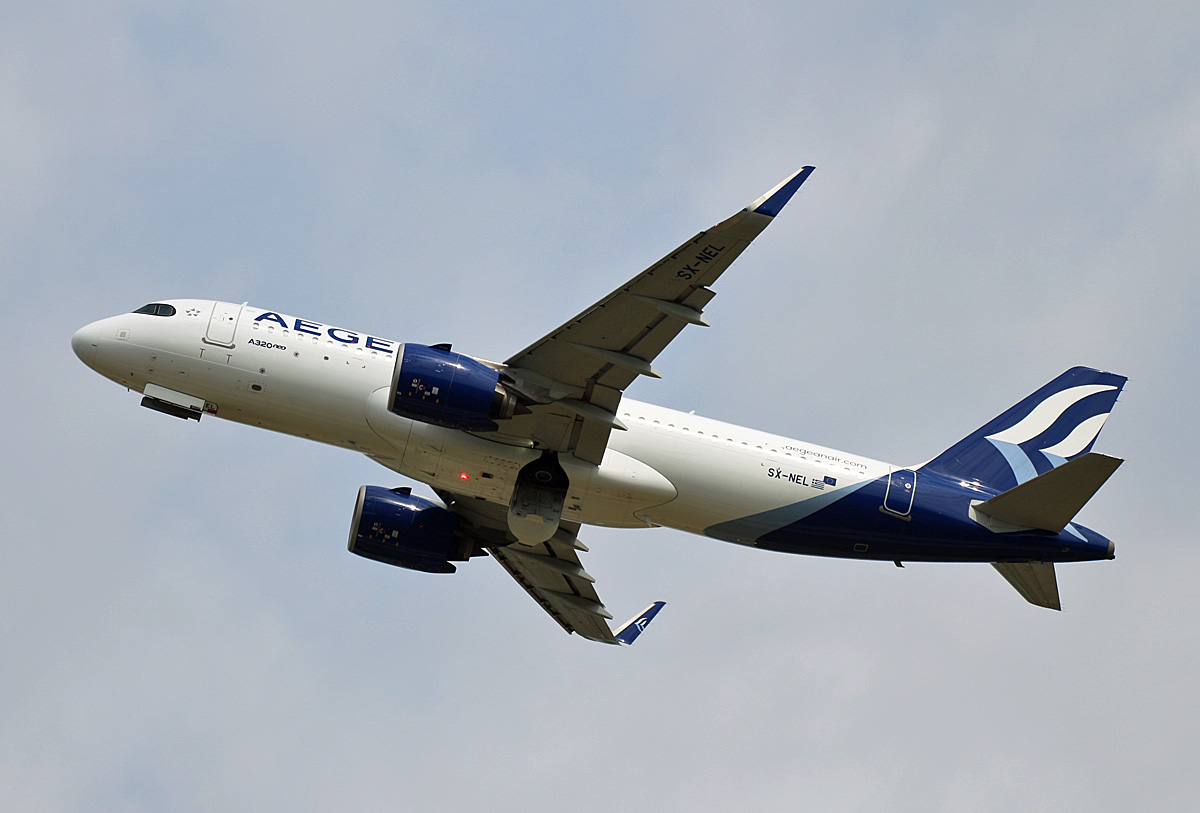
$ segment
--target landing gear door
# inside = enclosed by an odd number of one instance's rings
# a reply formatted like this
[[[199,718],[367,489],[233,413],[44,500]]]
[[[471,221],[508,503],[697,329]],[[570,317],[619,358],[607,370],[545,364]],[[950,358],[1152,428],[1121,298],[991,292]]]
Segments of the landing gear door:
[[[215,302],[205,338],[208,343],[229,347],[234,346],[234,335],[243,305],[220,302]]]
[[[902,517],[908,517],[911,513],[915,493],[916,475],[915,471],[907,469],[899,469],[891,472],[884,498],[883,511]]]

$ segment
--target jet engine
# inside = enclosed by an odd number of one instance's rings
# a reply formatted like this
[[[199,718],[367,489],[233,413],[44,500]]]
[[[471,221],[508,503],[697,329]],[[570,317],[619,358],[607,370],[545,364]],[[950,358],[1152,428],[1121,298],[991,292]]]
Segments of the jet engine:
[[[406,343],[396,364],[388,408],[394,413],[410,419],[467,431],[496,431],[499,427],[495,421],[510,418],[521,410],[517,396],[505,386],[498,371],[469,357],[449,351],[448,347],[428,346]]]
[[[360,556],[404,568],[428,572],[452,573],[457,570],[449,560],[465,561],[468,557],[470,544],[456,536],[458,517],[443,507],[427,499],[412,495],[407,488],[391,490],[376,486],[362,486],[359,491],[350,530],[348,550]]]

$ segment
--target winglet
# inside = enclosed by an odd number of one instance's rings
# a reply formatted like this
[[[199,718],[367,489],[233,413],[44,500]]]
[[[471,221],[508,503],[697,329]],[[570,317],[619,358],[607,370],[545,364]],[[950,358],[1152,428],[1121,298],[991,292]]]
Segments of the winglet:
[[[662,601],[656,601],[639,614],[624,624],[615,634],[616,641],[622,645],[631,645],[666,603]]]
[[[805,166],[754,202],[749,208],[750,211],[772,217],[776,216],[788,202],[816,167],[810,166]]]

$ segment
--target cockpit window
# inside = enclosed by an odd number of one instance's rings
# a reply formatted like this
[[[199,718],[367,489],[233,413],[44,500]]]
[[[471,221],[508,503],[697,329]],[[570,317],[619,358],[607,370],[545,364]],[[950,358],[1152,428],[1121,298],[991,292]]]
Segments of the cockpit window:
[[[162,316],[175,316],[176,310],[172,305],[159,303],[154,303],[143,306],[132,313]]]

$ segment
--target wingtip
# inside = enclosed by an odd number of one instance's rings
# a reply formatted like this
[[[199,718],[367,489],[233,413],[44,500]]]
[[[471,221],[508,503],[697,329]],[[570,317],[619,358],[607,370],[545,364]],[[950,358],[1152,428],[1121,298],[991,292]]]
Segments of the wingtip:
[[[640,613],[632,618],[613,634],[617,642],[622,645],[632,645],[636,639],[649,624],[666,603],[660,600],[653,603]]]
[[[806,166],[794,173],[757,200],[749,207],[750,211],[772,217],[776,216],[789,201],[814,170],[815,166]]]

